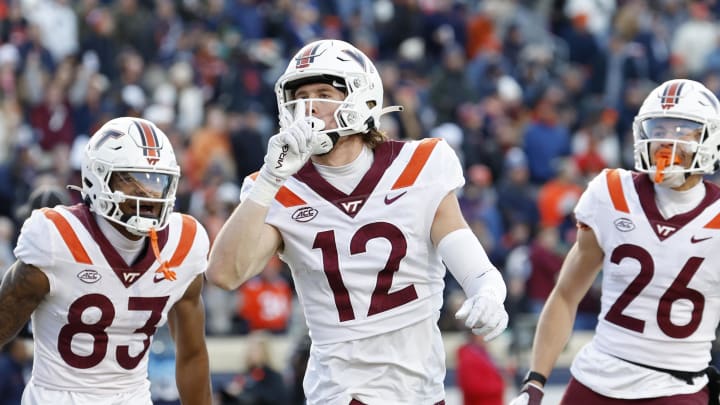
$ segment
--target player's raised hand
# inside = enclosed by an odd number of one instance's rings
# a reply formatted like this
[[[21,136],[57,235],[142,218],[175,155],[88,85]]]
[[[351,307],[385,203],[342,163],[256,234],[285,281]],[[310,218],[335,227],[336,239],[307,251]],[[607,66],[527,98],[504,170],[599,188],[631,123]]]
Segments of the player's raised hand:
[[[281,184],[290,176],[296,173],[309,159],[313,146],[314,132],[305,114],[305,102],[297,102],[295,106],[294,115],[286,108],[282,108],[280,115],[280,132],[270,138],[266,155],[264,159],[265,163],[259,174],[269,176],[268,180]]]
[[[498,301],[496,297],[480,292],[467,299],[455,315],[456,319],[462,319],[467,327],[472,329],[472,332],[477,335],[484,335],[484,339],[488,341],[498,336],[506,329],[508,322],[508,315],[504,307],[503,303]]]
[[[269,206],[279,189],[287,179],[298,171],[309,159],[315,148],[314,142],[317,136],[317,132],[306,115],[305,115],[305,102],[296,102],[293,115],[286,107],[281,109],[279,118],[281,130],[270,138],[263,165],[258,174],[248,198],[263,206]]]
[[[531,383],[524,384],[524,386],[519,395],[511,401],[509,405],[539,405],[541,404],[544,393],[543,389],[538,386]]]

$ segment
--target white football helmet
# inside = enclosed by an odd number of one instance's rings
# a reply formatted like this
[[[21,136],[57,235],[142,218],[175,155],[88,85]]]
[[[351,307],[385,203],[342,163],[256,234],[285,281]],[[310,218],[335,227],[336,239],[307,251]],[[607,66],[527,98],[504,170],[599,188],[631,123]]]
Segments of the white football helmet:
[[[339,106],[333,115],[338,128],[324,129],[324,123],[311,120],[314,128],[319,128],[318,132],[328,134],[336,142],[337,137],[360,133],[365,133],[374,128],[379,129],[381,115],[387,112],[400,110],[400,107],[389,107],[383,110],[383,85],[378,71],[367,56],[349,43],[338,40],[319,40],[304,46],[291,60],[285,72],[277,81],[275,87],[279,111],[286,107],[292,112],[297,101],[293,101],[294,91],[301,85],[312,83],[327,83],[347,93],[343,101],[330,101],[322,99],[304,99],[305,103],[320,102],[335,102]]]
[[[81,192],[84,200],[92,211],[112,222],[123,225],[130,233],[143,236],[148,234],[151,229],[160,230],[167,225],[168,216],[172,212],[180,173],[173,149],[167,136],[151,122],[143,119],[128,117],[121,117],[109,121],[93,134],[85,148],[81,170],[82,184]],[[132,185],[137,190],[152,191],[143,195],[127,195],[119,190],[112,190],[111,179],[114,173],[122,181]],[[160,215],[143,215],[143,204],[161,204]],[[135,205],[135,213],[123,213],[120,208],[120,204],[129,200]]]
[[[720,103],[715,95],[699,82],[685,79],[678,79],[665,82],[653,90],[644,101],[633,123],[635,170],[652,175],[661,171],[670,181],[669,187],[676,187],[683,183],[689,175],[714,173],[718,168],[718,160],[720,156]],[[651,154],[651,144],[657,142],[667,145],[667,165],[658,165],[653,160]],[[692,154],[692,163],[687,167],[678,163],[677,153],[681,149]],[[699,131],[699,141],[677,139],[694,131]],[[667,128],[670,123],[672,130],[658,130],[658,128]]]

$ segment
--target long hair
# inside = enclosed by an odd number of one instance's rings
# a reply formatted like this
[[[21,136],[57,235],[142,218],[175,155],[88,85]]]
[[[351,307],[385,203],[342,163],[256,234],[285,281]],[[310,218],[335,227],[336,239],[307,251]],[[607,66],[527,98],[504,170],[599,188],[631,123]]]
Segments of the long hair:
[[[388,140],[389,139],[386,133],[380,131],[376,128],[371,128],[370,130],[362,135],[364,143],[373,149],[380,144]]]

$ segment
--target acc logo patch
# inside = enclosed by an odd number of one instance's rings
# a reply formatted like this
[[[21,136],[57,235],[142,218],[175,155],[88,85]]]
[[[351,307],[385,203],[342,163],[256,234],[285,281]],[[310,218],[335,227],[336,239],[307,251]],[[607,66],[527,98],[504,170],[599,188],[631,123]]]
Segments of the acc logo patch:
[[[94,270],[90,269],[86,269],[78,273],[77,277],[82,281],[89,284],[95,283],[101,279],[101,274],[98,272]]]
[[[295,211],[292,215],[292,219],[299,222],[308,222],[315,218],[319,211],[311,207],[302,207]]]
[[[636,228],[634,224],[630,219],[626,218],[620,218],[616,220],[615,219],[614,224],[617,229],[622,232],[627,232],[631,231]]]

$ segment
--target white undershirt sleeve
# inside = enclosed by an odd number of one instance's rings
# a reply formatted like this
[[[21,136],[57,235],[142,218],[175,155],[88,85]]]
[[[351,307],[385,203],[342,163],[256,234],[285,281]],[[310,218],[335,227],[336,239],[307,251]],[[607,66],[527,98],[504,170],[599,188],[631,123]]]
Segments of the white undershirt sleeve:
[[[488,296],[494,297],[500,302],[504,302],[506,295],[506,286],[501,274],[490,261],[484,249],[475,235],[469,228],[463,228],[446,234],[438,244],[437,249],[443,261],[453,276],[462,287],[467,297],[471,297],[481,292]]]

